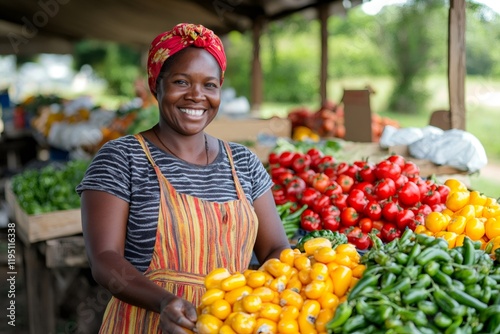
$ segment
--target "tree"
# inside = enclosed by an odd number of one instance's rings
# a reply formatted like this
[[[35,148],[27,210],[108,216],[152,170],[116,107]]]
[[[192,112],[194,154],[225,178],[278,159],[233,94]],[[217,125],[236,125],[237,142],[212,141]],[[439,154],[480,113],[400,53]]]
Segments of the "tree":
[[[135,95],[134,82],[143,71],[141,61],[141,55],[140,51],[124,45],[116,43],[87,40],[75,44],[74,65],[78,71],[84,64],[90,65],[98,75],[107,81],[108,85],[108,94],[113,95],[132,97]]]
[[[428,75],[439,60],[435,59],[436,54],[431,54],[433,44],[437,38],[431,34],[438,29],[445,33],[447,28],[447,20],[437,20],[439,16],[443,17],[445,7],[442,0],[412,0],[401,6],[384,10],[380,17],[385,24],[384,34],[380,40],[380,44],[386,51],[391,75],[394,80],[394,88],[388,103],[388,108],[393,111],[407,113],[416,113],[424,108],[429,96],[424,84]],[[441,21],[441,27],[437,23]],[[446,57],[443,53],[441,57]]]

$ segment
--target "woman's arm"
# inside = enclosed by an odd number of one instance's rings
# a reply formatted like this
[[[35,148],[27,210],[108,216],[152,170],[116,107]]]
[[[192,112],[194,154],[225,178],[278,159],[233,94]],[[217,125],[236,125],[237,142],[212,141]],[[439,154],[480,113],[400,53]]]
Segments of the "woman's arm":
[[[85,190],[82,194],[81,201],[83,233],[90,265],[94,279],[101,285],[107,289],[116,297],[126,302],[158,313],[162,313],[161,318],[163,323],[169,323],[170,328],[168,332],[175,333],[175,329],[184,334],[183,330],[173,328],[179,325],[189,328],[193,328],[196,317],[196,312],[192,304],[173,295],[147,278],[128,261],[124,257],[124,248],[129,209],[129,204],[115,196],[102,191]]]
[[[277,211],[273,196],[270,189],[254,201],[254,208],[259,221],[259,227],[256,242],[254,248],[255,255],[261,264],[271,258],[279,258],[280,254],[283,249],[290,248],[289,242],[284,230],[283,225]]]

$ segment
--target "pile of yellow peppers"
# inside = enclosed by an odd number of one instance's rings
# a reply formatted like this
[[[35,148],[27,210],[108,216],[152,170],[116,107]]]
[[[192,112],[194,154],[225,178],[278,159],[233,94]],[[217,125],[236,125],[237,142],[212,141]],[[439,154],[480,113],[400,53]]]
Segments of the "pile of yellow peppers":
[[[496,199],[486,196],[477,191],[469,191],[465,185],[460,181],[456,179],[449,179],[444,182],[450,188],[450,192],[446,200],[446,208],[441,212],[432,212],[426,217],[425,224],[417,227],[415,232],[444,238],[448,243],[450,248],[462,246],[464,237],[467,236],[474,241],[480,241],[483,249],[492,254],[497,248],[500,248],[500,205]]]
[[[325,325],[332,319],[338,304],[346,300],[347,293],[357,282],[365,270],[365,266],[359,263],[361,257],[353,244],[342,244],[333,249],[330,240],[323,238],[315,238],[305,242],[303,254],[296,249],[287,249],[281,252],[279,259],[269,259],[258,269],[249,269],[241,273],[230,273],[226,268],[217,268],[207,275],[204,283],[207,290],[202,297],[198,310],[199,315],[196,327],[198,334],[215,333],[225,334],[230,333],[246,334],[261,333],[326,333]]]

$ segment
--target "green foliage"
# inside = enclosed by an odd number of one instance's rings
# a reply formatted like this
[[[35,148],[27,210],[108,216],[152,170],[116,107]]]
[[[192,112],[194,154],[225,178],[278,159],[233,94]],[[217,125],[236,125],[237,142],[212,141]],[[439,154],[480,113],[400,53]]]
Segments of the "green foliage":
[[[140,60],[141,56],[140,52],[127,46],[109,42],[103,42],[87,40],[76,44],[74,56],[76,70],[85,64],[91,65],[97,74],[107,81],[108,85],[108,93],[111,95],[116,95],[132,97],[135,95],[134,82],[143,71]]]
[[[251,37],[250,33],[241,34],[241,33],[234,31],[228,34],[225,48],[227,60],[227,67],[225,77],[224,86],[234,88],[238,96],[245,96],[249,99],[251,92],[250,84],[251,70],[252,48]]]
[[[417,0],[395,8],[388,8],[381,13],[381,17],[386,21],[384,34],[380,38],[380,44],[391,55],[390,72],[395,81],[395,87],[389,102],[389,109],[410,113],[417,112],[423,108],[429,95],[424,86],[420,84],[418,80],[422,80],[432,71],[432,63],[429,56],[433,41],[430,35],[432,12],[444,8],[439,0],[428,1]]]
[[[329,57],[331,60],[328,64],[328,72],[330,77],[336,78],[349,77],[355,75],[386,75],[389,73],[387,63],[382,49],[374,42],[376,37],[381,33],[381,25],[377,21],[377,17],[364,14],[361,10],[353,10],[348,12],[347,17],[331,16],[328,22],[328,31],[330,32],[329,45]]]

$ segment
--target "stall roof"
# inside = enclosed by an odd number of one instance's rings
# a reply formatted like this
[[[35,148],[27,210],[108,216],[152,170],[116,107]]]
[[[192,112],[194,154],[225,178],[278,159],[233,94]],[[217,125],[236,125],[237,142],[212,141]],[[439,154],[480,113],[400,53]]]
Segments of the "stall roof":
[[[244,31],[252,28],[253,23],[258,17],[270,20],[277,19],[290,14],[327,3],[342,5],[345,1],[337,0],[216,0],[47,0],[0,0],[0,54],[68,53],[70,53],[74,42],[85,38],[113,41],[144,47],[160,32],[168,29],[180,22],[193,22],[202,24],[222,35],[232,30]],[[363,0],[352,0],[352,5],[360,4]]]

